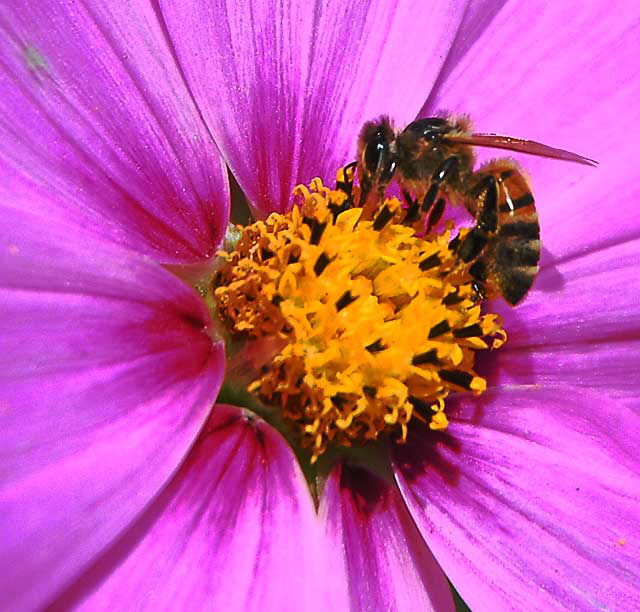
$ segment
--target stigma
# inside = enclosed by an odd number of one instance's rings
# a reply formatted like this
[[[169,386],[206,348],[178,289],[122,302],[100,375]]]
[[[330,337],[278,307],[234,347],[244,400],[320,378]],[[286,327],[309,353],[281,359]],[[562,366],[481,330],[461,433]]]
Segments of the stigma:
[[[213,280],[213,292],[218,316],[232,337],[249,340],[276,340],[274,354],[260,367],[248,388],[266,404],[274,406],[292,426],[302,446],[310,448],[313,462],[329,447],[362,445],[386,435],[403,442],[412,419],[421,421],[435,431],[448,427],[446,398],[453,393],[482,394],[487,382],[474,371],[475,352],[501,346],[506,338],[499,316],[482,312],[482,301],[469,270],[470,264],[461,261],[450,244],[454,238],[452,225],[428,234],[401,222],[407,213],[398,199],[387,198],[376,207],[351,207],[351,193],[339,188],[331,189],[315,178],[309,186],[300,185],[294,191],[294,205],[288,214],[273,213],[266,219],[237,229],[235,247],[221,253],[222,263]],[[345,169],[338,172],[338,186],[346,184]],[[470,230],[460,229],[458,241]]]

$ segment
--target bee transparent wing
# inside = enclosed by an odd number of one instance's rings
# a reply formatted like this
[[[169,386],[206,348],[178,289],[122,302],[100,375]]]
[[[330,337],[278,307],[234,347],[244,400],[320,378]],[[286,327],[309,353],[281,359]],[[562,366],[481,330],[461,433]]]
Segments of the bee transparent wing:
[[[598,162],[593,160],[565,150],[551,147],[538,142],[491,134],[474,133],[468,136],[447,136],[443,139],[453,142],[483,147],[503,149],[509,150],[550,158],[558,159],[591,166],[597,166]]]

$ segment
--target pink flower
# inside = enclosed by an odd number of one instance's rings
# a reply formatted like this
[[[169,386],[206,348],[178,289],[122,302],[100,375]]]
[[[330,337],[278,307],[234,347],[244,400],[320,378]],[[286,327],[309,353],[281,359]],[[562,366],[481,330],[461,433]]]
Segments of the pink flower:
[[[640,607],[638,410],[640,391],[640,230],[635,131],[640,121],[639,11],[635,3],[573,2],[556,3],[480,2],[251,2],[38,2],[11,1],[0,6],[0,182],[2,230],[0,265],[0,601],[4,610],[44,609],[303,610],[454,609],[445,573],[473,610],[632,609]],[[209,335],[210,315],[200,296],[168,269],[197,274],[220,246],[228,221],[229,194],[225,161],[259,215],[288,208],[293,186],[319,175],[328,180],[351,158],[362,122],[388,112],[400,125],[441,108],[471,114],[478,129],[533,139],[598,158],[598,170],[543,159],[522,158],[535,186],[545,251],[540,275],[528,299],[518,309],[500,308],[510,342],[478,364],[491,386],[478,400],[462,398],[449,404],[450,428],[438,435],[412,430],[407,445],[391,447],[388,480],[348,463],[334,466],[316,514],[297,459],[279,432],[240,408],[214,404],[224,376],[224,347]]]

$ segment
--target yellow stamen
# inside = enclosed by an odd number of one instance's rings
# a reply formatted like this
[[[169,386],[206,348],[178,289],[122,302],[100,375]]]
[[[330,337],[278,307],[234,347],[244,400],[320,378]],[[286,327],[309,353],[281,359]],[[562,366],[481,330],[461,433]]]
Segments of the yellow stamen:
[[[405,440],[409,421],[415,416],[437,431],[448,427],[444,399],[452,392],[483,393],[487,382],[473,371],[476,350],[497,348],[507,339],[497,315],[482,313],[466,264],[460,262],[449,247],[452,226],[439,235],[417,236],[413,227],[400,224],[403,212],[399,200],[387,199],[376,212],[356,208],[340,211],[348,196],[342,191],[329,189],[317,178],[309,186],[298,186],[294,192],[297,202],[289,214],[274,214],[243,229],[233,252],[221,253],[225,260],[214,281],[217,312],[231,331],[252,340],[275,335],[284,345],[248,388],[258,393],[263,401],[278,406],[297,431],[303,445],[311,447],[314,461],[330,444],[345,445],[359,444],[395,432]]]

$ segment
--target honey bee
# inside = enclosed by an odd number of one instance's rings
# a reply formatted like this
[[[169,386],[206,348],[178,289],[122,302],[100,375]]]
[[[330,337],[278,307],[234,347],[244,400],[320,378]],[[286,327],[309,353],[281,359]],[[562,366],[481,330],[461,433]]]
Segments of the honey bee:
[[[481,298],[502,296],[512,307],[523,299],[531,287],[539,269],[540,247],[540,232],[534,197],[524,173],[515,161],[505,158],[491,161],[475,169],[474,146],[504,149],[595,166],[596,162],[576,154],[532,141],[490,134],[473,133],[469,118],[453,118],[433,117],[415,120],[399,133],[395,131],[388,117],[383,116],[379,120],[365,123],[359,135],[357,165],[360,187],[359,206],[364,206],[372,196],[379,203],[392,179],[396,179],[408,204],[401,222],[423,228],[425,217],[427,233],[439,221],[447,203],[464,206],[475,219],[475,225],[461,240],[455,237],[450,246],[461,260],[470,264],[469,271],[475,281],[476,292]]]

